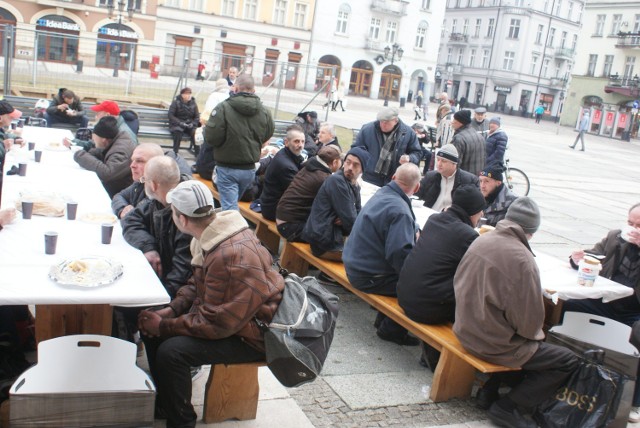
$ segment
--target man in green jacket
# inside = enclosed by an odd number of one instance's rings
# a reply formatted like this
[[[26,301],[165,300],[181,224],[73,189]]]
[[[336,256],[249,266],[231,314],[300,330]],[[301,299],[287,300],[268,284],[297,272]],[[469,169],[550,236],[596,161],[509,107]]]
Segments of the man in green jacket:
[[[211,114],[204,131],[204,136],[206,143],[212,145],[217,174],[216,183],[220,196],[221,205],[223,210],[237,210],[239,197],[252,185],[255,175],[255,163],[259,161],[261,148],[269,141],[274,131],[274,122],[270,112],[263,106],[258,96],[254,94],[255,90],[253,78],[248,75],[242,74],[235,80],[233,88],[235,93],[228,99],[218,104]]]

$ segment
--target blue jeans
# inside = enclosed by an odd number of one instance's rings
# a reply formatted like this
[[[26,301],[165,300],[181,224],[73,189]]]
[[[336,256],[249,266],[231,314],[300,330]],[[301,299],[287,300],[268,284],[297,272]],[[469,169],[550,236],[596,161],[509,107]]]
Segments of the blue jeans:
[[[216,168],[217,173],[216,184],[218,188],[222,210],[238,210],[238,200],[251,186],[255,177],[255,169],[246,170],[229,168],[218,166]]]

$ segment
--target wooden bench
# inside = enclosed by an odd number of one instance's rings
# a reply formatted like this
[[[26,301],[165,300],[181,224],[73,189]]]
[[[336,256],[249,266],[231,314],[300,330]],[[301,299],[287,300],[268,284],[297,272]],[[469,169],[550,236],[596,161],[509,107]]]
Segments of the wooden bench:
[[[441,352],[441,356],[435,372],[429,398],[435,402],[446,401],[453,398],[469,398],[475,378],[475,370],[485,373],[491,373],[518,370],[503,366],[489,363],[468,353],[463,347],[453,332],[451,324],[445,325],[430,325],[418,323],[408,318],[397,302],[398,298],[365,293],[352,286],[347,277],[343,263],[321,259],[312,255],[309,244],[285,242],[280,261],[282,267],[301,276],[306,275],[309,263],[332,278],[361,299],[405,328],[415,336]]]
[[[14,107],[22,112],[24,118],[31,117],[35,114],[35,105],[40,98],[7,95],[3,98]],[[82,106],[89,121],[95,119],[95,112],[90,107],[96,104],[92,102],[82,102]],[[53,127],[61,129],[69,129],[75,131],[80,127],[76,125],[61,123],[56,123]]]

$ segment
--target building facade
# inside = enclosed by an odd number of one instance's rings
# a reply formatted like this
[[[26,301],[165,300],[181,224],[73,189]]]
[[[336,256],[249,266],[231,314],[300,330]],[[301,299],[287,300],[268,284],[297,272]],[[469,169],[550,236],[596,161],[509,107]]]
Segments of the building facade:
[[[604,1],[589,1],[586,6],[583,30],[578,47],[578,54],[572,76],[572,82],[561,120],[562,125],[576,126],[585,109],[590,112],[589,133],[627,140],[637,138],[638,124],[638,103],[640,96],[638,70],[640,66],[640,1],[620,1],[606,0]]]
[[[305,86],[307,90],[320,90],[334,76],[339,89],[350,95],[399,101],[416,96],[420,90],[426,95],[431,92],[434,82],[440,26],[444,13],[444,2],[428,0],[413,1],[405,0],[371,0],[352,2],[341,0],[327,0],[316,10],[310,55],[310,64],[318,66],[315,75],[308,75]]]
[[[495,111],[528,115],[540,104],[544,105],[547,116],[558,117],[562,109],[566,90],[574,63],[585,1],[579,0],[542,0],[533,2],[521,0],[448,0],[442,30],[438,66],[436,73],[436,91],[448,92],[449,98],[466,101],[468,105],[484,105]]]

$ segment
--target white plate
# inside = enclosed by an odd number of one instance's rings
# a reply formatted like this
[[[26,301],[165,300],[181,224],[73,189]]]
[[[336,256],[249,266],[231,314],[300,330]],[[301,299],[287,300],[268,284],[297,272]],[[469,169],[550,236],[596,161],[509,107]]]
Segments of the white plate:
[[[62,142],[59,143],[51,142],[44,145],[47,150],[54,151],[69,151],[69,147],[68,149]]]
[[[97,224],[110,223],[114,223],[117,221],[117,217],[113,214],[109,213],[87,213],[80,216],[80,220],[84,222]]]
[[[66,260],[50,268],[49,277],[58,284],[90,288],[111,284],[123,274],[123,267],[121,263],[107,258],[90,256]]]

